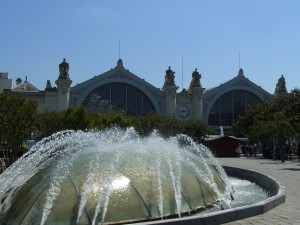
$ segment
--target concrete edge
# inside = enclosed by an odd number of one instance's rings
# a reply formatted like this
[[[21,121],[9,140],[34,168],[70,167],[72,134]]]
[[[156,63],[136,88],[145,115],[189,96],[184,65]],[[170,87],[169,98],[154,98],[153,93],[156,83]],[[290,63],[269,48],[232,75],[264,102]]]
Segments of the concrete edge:
[[[224,169],[228,175],[242,179],[245,179],[258,184],[265,189],[270,193],[271,197],[255,204],[239,207],[224,210],[216,212],[209,213],[205,215],[195,215],[188,217],[156,221],[150,222],[139,223],[137,224],[150,225],[157,224],[180,225],[188,224],[191,225],[197,225],[201,224],[206,225],[214,225],[232,222],[238,220],[247,218],[258,215],[263,214],[281,204],[285,202],[286,189],[287,188],[275,179],[271,177],[261,173],[255,171],[249,170],[233,167],[223,166]]]

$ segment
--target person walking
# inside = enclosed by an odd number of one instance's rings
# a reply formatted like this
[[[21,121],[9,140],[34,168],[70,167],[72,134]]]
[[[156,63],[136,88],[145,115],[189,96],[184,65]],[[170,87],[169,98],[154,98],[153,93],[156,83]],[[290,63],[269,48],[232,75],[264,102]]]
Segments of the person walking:
[[[253,143],[252,147],[253,157],[256,158],[258,151],[258,149],[256,143]]]

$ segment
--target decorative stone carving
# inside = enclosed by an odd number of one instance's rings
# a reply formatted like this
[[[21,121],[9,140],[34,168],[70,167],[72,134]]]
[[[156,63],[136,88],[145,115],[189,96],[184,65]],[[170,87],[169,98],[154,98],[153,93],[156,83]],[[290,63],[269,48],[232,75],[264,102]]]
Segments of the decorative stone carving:
[[[171,69],[170,65],[169,67],[166,71],[165,78],[164,86],[171,85],[175,85],[175,80],[174,80],[175,78],[175,74],[174,76],[175,72]]]
[[[244,76],[244,73],[242,68],[240,68],[238,75],[239,76]]]
[[[59,79],[69,79],[69,63],[66,62],[65,58],[64,58],[62,63],[60,64],[59,65]]]
[[[119,59],[117,63],[117,67],[123,67],[123,63],[122,59]]]
[[[192,80],[190,84],[190,88],[197,87],[201,87],[200,81],[201,75],[197,70],[197,67],[194,72],[193,70],[192,76]]]
[[[56,89],[57,88],[53,88],[51,84],[50,80],[47,80],[45,91],[55,91]]]
[[[286,84],[285,79],[283,74],[278,80],[277,84],[276,85],[274,96],[277,97],[287,93]]]
[[[188,91],[184,88],[179,94],[179,96],[184,97],[189,97],[190,95]]]

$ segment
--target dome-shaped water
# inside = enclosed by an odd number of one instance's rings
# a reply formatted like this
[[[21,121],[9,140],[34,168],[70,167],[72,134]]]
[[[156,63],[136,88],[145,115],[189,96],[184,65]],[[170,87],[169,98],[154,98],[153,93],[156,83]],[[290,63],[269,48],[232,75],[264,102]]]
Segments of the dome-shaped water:
[[[195,144],[188,136],[180,135],[172,138],[164,139],[155,133],[145,138],[139,137],[133,129],[123,130],[114,128],[99,132],[82,132],[66,131],[58,133],[41,141],[0,176],[0,223],[9,224],[83,224],[116,223],[152,220],[165,218],[169,216],[179,216],[211,206],[219,200],[225,200],[229,194],[229,189],[225,182],[227,178],[221,167],[217,166],[214,159],[204,146]]]

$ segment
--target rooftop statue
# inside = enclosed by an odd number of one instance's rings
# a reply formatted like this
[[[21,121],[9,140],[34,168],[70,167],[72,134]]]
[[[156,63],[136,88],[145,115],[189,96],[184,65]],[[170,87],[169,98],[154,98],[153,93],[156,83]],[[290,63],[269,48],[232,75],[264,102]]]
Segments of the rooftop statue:
[[[286,84],[284,76],[282,75],[278,80],[277,85],[276,83],[275,94],[274,92],[275,97],[280,96],[283,94],[287,93]]]
[[[60,64],[59,65],[59,69],[60,75],[59,73],[59,78],[65,79],[69,79],[69,63],[66,62],[65,58],[64,58],[62,63]]]
[[[201,75],[197,70],[197,68],[193,71],[192,76],[192,80],[190,84],[190,88],[195,87],[201,87],[200,81]]]
[[[166,71],[164,86],[167,85],[175,85],[175,80],[174,82],[175,74],[174,76],[175,72],[171,69],[170,65],[169,67]]]

